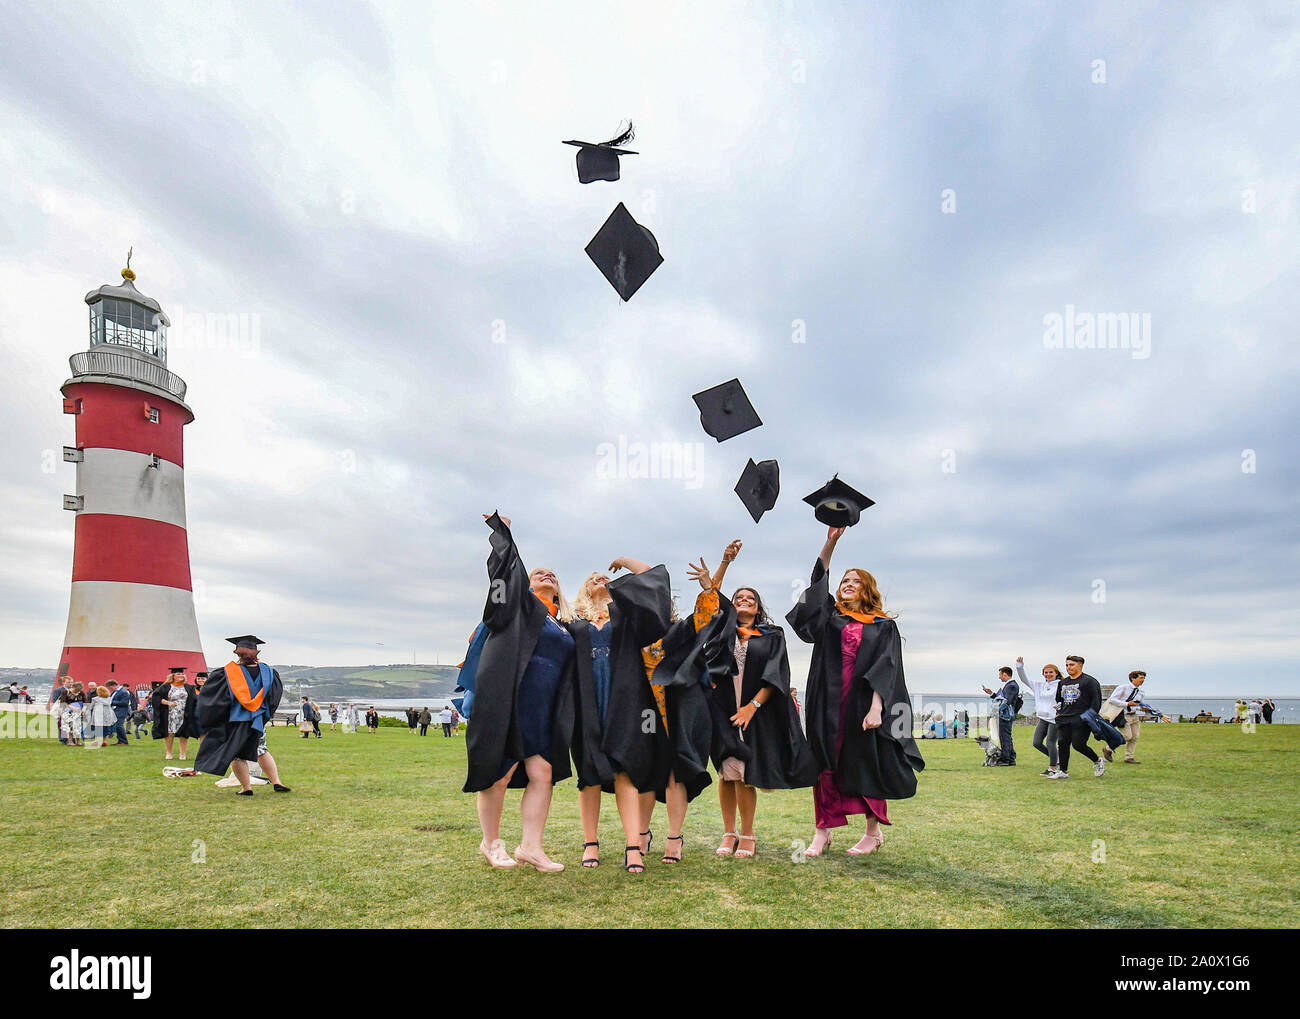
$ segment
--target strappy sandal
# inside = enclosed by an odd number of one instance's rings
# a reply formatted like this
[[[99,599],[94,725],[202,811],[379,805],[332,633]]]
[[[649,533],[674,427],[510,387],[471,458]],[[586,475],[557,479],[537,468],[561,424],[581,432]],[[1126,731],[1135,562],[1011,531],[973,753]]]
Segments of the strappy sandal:
[[[811,845],[804,851],[804,856],[808,858],[817,858],[824,854],[830,847],[833,841],[833,829],[823,829],[826,833],[825,840],[820,848],[815,851]],[[813,841],[816,842],[816,834]]]
[[[599,853],[594,857],[589,859],[585,858],[581,862],[582,867],[590,869],[600,865]],[[587,842],[583,844],[583,849],[591,847],[599,847],[599,841]]]
[[[715,851],[716,855],[723,856],[733,856],[739,842],[739,836],[734,832],[725,832],[723,837],[724,841],[724,845],[719,846]],[[729,838],[737,839],[737,845],[728,848],[725,844],[725,840]]]
[[[648,852],[653,840],[653,830],[647,829],[648,830],[639,834],[647,839],[646,844],[643,850],[643,854],[648,853]]]
[[[856,845],[846,850],[847,855],[868,855],[878,850],[883,844],[884,838],[883,831],[879,831],[873,835],[869,834],[865,834],[862,840]],[[867,844],[862,848],[858,847],[864,843]]]
[[[756,850],[756,835],[747,836],[741,835],[738,838],[738,845],[734,855],[737,858],[751,858],[755,856]],[[754,843],[754,848],[750,850],[744,850],[739,848],[739,842],[748,840]]]
[[[661,862],[667,864],[681,863],[681,856],[673,857],[666,855],[667,851],[667,846],[665,849],[665,855],[661,858]],[[684,852],[684,840],[682,835],[677,836],[670,836],[666,838],[666,842],[677,840],[682,842],[681,848]]]
[[[636,851],[641,852],[641,847],[637,845],[625,847],[625,870],[631,873],[642,873],[644,870],[644,863],[628,863],[628,854],[632,851]]]

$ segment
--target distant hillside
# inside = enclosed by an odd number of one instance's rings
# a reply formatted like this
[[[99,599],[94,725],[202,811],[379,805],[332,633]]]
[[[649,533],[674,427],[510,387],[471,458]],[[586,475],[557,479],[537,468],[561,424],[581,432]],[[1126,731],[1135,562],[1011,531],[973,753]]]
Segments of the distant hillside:
[[[314,700],[333,699],[443,698],[450,697],[456,685],[458,670],[455,666],[426,665],[388,665],[390,666],[343,667],[277,666],[286,687],[286,692],[298,696],[308,692]]]

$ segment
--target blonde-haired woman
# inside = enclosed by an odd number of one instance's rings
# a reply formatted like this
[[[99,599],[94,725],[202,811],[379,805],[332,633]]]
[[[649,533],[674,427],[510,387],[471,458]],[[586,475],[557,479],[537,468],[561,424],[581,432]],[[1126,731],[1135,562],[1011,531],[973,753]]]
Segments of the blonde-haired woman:
[[[84,695],[82,683],[73,681],[71,677],[65,677],[66,682],[64,692],[60,695],[61,702],[63,730],[69,746],[81,746],[83,735],[83,719]]]
[[[565,867],[547,856],[541,844],[555,783],[571,775],[568,754],[574,723],[573,670],[573,639],[564,625],[573,616],[554,572],[545,566],[526,571],[511,535],[509,519],[495,513],[483,516],[490,528],[489,589],[483,617],[487,633],[476,668],[473,719],[467,734],[468,773],[463,791],[476,793],[478,814],[483,835],[479,850],[493,868],[510,869],[523,862],[546,874],[562,871]],[[499,836],[506,789],[523,786],[521,842],[511,857]]]
[[[1043,777],[1052,776],[1059,771],[1058,742],[1055,695],[1062,675],[1058,667],[1050,663],[1044,666],[1041,672],[1042,679],[1031,679],[1026,674],[1023,657],[1017,657],[1016,667],[1021,683],[1030,687],[1034,695],[1035,711],[1038,720],[1033,739],[1034,748],[1048,757],[1048,768],[1039,774]]]
[[[587,577],[575,598],[576,619],[568,626],[573,638],[579,722],[574,731],[573,756],[578,771],[579,803],[584,833],[583,867],[599,866],[598,824],[602,792],[614,793],[625,836],[624,867],[629,873],[644,871],[641,816],[653,807],[654,795],[664,782],[670,752],[664,727],[653,722],[660,717],[646,674],[642,650],[664,636],[670,624],[671,604],[669,575],[662,565],[653,567],[629,557],[619,557],[610,564],[610,574],[625,568],[629,574],[612,580],[609,573],[595,572]]]
[[[813,569],[810,584],[786,619],[801,639],[814,645],[807,686],[807,737],[821,770],[814,792],[816,832],[805,855],[817,858],[831,844],[834,829],[847,825],[848,814],[866,814],[866,834],[847,853],[858,856],[876,851],[884,841],[879,825],[888,824],[887,801],[915,796],[916,774],[925,765],[912,737],[911,704],[902,666],[901,639],[893,616],[886,612],[874,576],[862,569],[848,569],[832,598],[827,581],[831,556],[845,528],[832,526]]]

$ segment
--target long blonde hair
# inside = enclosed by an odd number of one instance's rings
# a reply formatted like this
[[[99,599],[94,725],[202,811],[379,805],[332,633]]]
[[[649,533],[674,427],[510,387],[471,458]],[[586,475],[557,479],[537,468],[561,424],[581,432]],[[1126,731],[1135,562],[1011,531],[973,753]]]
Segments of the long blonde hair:
[[[572,622],[575,618],[574,610],[564,595],[558,577],[549,567],[540,566],[534,568],[529,574],[530,588],[532,575],[542,570],[556,576],[556,598],[557,607],[556,619],[562,622]]]
[[[876,580],[870,572],[856,568],[850,568],[843,573],[839,587],[843,585],[844,577],[854,573],[862,583],[862,591],[854,603],[844,603],[838,596],[838,587],[834,606],[841,612],[852,611],[894,619],[896,615],[885,610],[883,599]]]
[[[593,571],[584,579],[574,600],[573,609],[576,618],[580,618],[593,622],[600,617],[601,613],[592,594],[592,581],[599,576],[609,576],[605,571]]]

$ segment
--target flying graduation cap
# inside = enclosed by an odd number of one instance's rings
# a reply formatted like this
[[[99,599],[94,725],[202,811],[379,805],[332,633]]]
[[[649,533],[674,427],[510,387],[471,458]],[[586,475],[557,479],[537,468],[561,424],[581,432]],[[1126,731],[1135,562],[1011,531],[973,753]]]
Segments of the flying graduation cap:
[[[761,426],[762,422],[737,378],[695,394],[692,398],[699,408],[702,428],[720,443],[754,428]]]
[[[244,635],[225,639],[237,648],[242,647],[256,650],[258,646],[267,642],[251,635]]]
[[[779,493],[779,463],[774,459],[765,460],[757,463],[750,458],[734,490],[752,517],[755,523],[759,522],[764,512],[773,508]]]
[[[850,527],[858,522],[862,511],[875,504],[874,501],[838,479],[837,473],[827,484],[817,491],[805,497],[803,501],[815,507],[815,517],[819,521],[833,527]]]
[[[593,143],[576,140],[565,140],[563,144],[577,146],[576,162],[579,181],[584,184],[599,180],[615,182],[620,179],[619,156],[639,153],[619,147],[635,138],[634,127],[629,120],[627,129],[608,141],[600,143]]]
[[[623,300],[628,301],[663,262],[656,240],[650,231],[636,222],[621,201],[586,247],[585,251]]]

